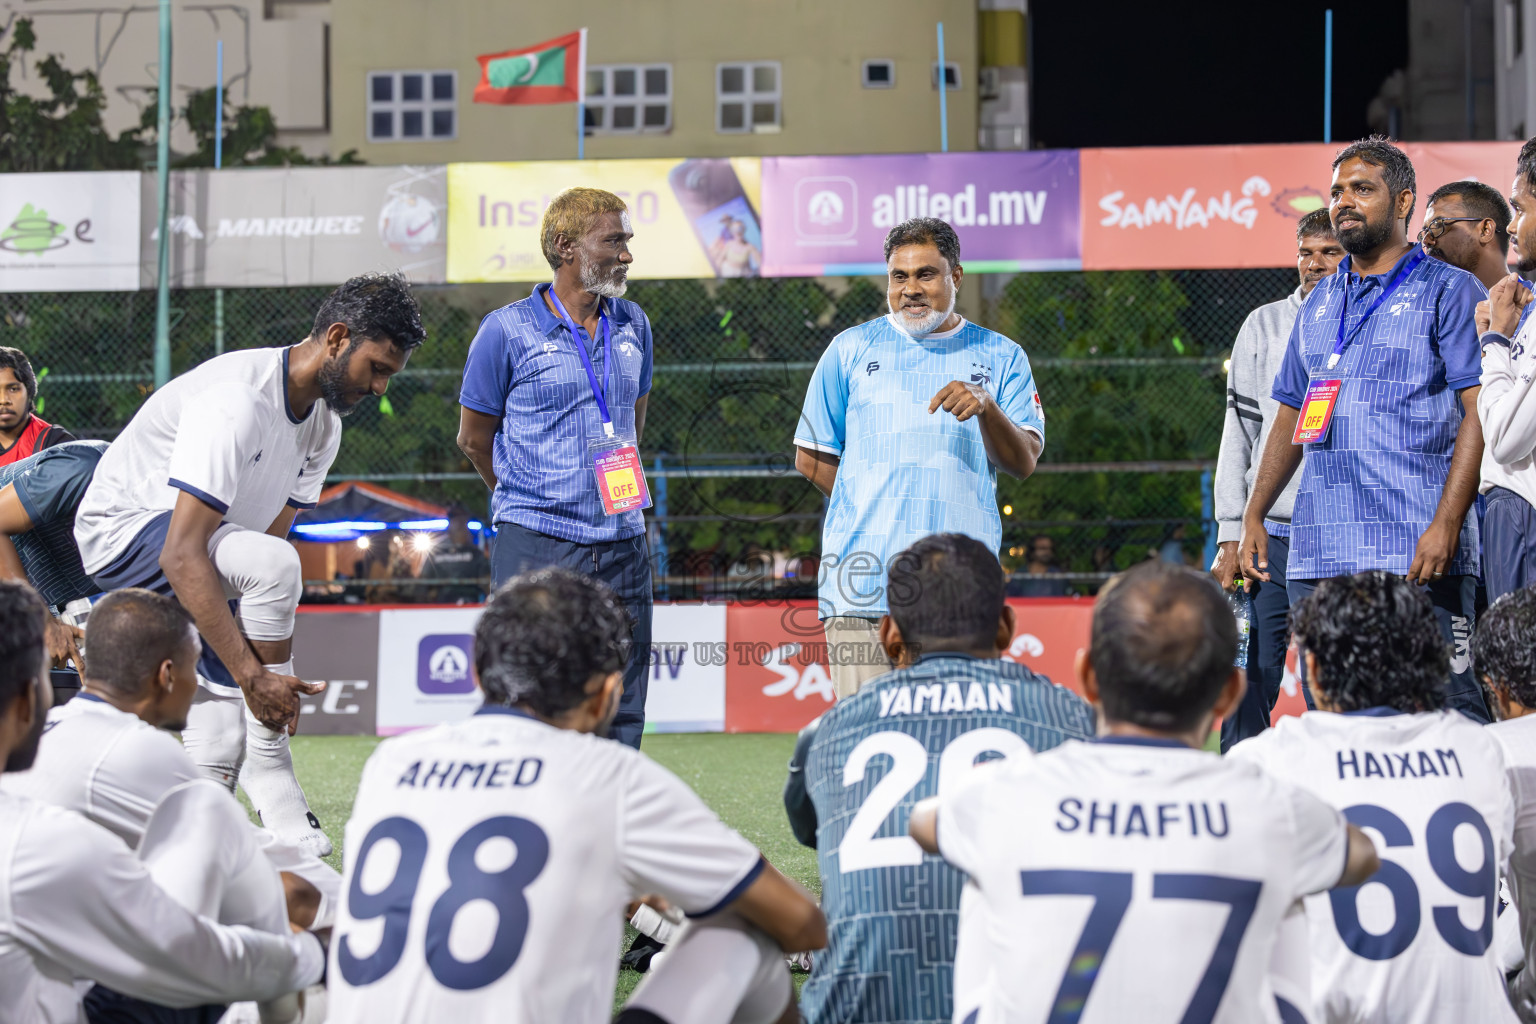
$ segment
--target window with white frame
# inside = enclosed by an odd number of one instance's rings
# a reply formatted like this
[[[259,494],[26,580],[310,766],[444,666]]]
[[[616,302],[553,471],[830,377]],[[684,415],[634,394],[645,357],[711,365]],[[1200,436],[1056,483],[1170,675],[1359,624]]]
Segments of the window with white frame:
[[[946,61],[944,71],[944,86],[946,91],[954,91],[961,87],[960,67],[958,63]],[[934,61],[931,65],[931,80],[933,88],[937,90],[939,86],[939,71],[938,62]]]
[[[585,120],[587,134],[622,134],[667,132],[671,129],[672,106],[672,69],[670,64],[645,65],[594,65],[587,68]]]
[[[862,83],[864,88],[893,88],[895,84],[895,68],[894,61],[886,59],[879,60],[867,60],[863,62]]]
[[[452,70],[409,70],[399,71],[369,72],[367,87],[367,137],[370,142],[418,141],[455,139],[456,135],[457,72]]]
[[[717,108],[716,130],[723,133],[768,132],[778,131],[781,125],[781,67],[779,61],[767,62],[717,64]]]

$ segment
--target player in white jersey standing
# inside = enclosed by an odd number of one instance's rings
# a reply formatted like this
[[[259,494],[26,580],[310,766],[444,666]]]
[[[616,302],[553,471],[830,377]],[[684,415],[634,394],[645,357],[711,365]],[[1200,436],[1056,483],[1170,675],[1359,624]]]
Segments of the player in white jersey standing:
[[[1449,653],[1426,593],[1403,578],[1379,570],[1325,580],[1292,611],[1292,627],[1319,710],[1283,720],[1279,726],[1232,748],[1230,759],[1259,766],[1337,806],[1353,824],[1375,833],[1383,863],[1369,884],[1312,897],[1306,903],[1313,999],[1317,1024],[1440,1024],[1447,1021],[1514,1022],[1493,948],[1499,876],[1510,855],[1513,820],[1503,758],[1492,732],[1445,706]]]
[[[0,794],[0,1019],[10,1024],[56,1024],[85,1020],[76,979],[92,979],[124,995],[169,1007],[192,1008],[238,1000],[269,1000],[318,982],[324,966],[324,948],[313,934],[293,934],[223,926],[188,910],[157,884],[150,871],[116,836],[79,815],[5,791]],[[36,756],[51,701],[45,638],[47,608],[30,586],[0,581],[0,763],[5,773],[27,771]],[[198,1019],[164,1014],[155,1020]]]
[[[635,897],[657,894],[691,918],[648,974],[615,1024],[773,1024],[798,1020],[784,953],[825,945],[825,921],[809,894],[769,866],[754,847],[718,819],[687,785],[634,749],[602,739],[617,712],[631,631],[625,610],[605,584],[553,567],[512,578],[489,602],[475,632],[475,674],[486,704],[466,720],[385,741],[367,762],[346,833],[346,860],[330,977],[330,1024],[499,1024],[510,1021],[604,1024],[609,1021],[625,907]]]
[[[206,698],[194,706],[182,738],[190,755],[210,778],[245,788],[264,825],[321,857],[332,849],[293,775],[287,728],[297,721],[299,694],[319,691],[293,676],[292,633],[302,582],[298,555],[286,538],[298,509],[314,506],[340,443],[341,419],[366,397],[381,395],[424,338],[419,309],[403,276],[365,275],[344,283],[323,301],[309,336],[293,347],[239,351],[211,359],[154,392],[103,456],[76,516],[75,533],[85,569],[104,591],[136,586],[171,594],[193,615],[211,657],[201,667]]]
[[[978,964],[976,998],[954,1008],[956,1024],[1026,1021],[1161,1024],[1276,1022],[1297,1018],[1277,1001],[1268,973],[1277,929],[1298,898],[1342,884],[1359,884],[1377,868],[1371,841],[1320,800],[1255,769],[1203,751],[1216,719],[1239,706],[1244,676],[1234,665],[1237,629],[1218,585],[1206,575],[1170,563],[1150,562],[1125,574],[1097,599],[1089,651],[1078,654],[1077,674],[1085,696],[1098,707],[1100,734],[1095,741],[1070,740],[1043,754],[979,768],[955,791],[919,805],[908,822],[914,839],[968,874],[980,898],[962,908],[956,974]]]
[[[1536,609],[1536,587],[1512,591],[1494,602],[1479,622],[1471,644],[1474,671],[1489,693],[1497,722],[1487,729],[1503,752],[1514,809],[1513,853],[1506,876],[1517,917],[1521,967],[1509,980],[1508,992],[1515,1011],[1524,1024],[1536,1024],[1536,714]],[[1498,924],[1501,932],[1515,914],[1506,911]]]

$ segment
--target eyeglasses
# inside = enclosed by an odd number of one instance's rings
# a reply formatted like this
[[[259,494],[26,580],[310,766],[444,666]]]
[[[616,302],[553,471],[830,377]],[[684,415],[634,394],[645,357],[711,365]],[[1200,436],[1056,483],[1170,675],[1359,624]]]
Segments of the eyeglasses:
[[[1492,218],[1478,217],[1457,217],[1453,218],[1437,217],[1425,223],[1417,237],[1420,242],[1437,240],[1447,231],[1452,223],[1459,222],[1478,222]]]

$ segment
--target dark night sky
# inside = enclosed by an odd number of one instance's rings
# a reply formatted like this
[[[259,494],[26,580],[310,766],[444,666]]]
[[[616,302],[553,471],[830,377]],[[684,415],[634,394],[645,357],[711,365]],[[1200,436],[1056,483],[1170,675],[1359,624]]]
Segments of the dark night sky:
[[[1300,142],[1322,140],[1324,9],[1334,7],[1333,139],[1354,139],[1367,133],[1366,108],[1388,74],[1407,63],[1407,0],[1274,3],[1249,0],[1094,4],[1077,0],[1038,0],[1030,4],[1034,95],[1031,132],[1036,146],[1052,148]]]

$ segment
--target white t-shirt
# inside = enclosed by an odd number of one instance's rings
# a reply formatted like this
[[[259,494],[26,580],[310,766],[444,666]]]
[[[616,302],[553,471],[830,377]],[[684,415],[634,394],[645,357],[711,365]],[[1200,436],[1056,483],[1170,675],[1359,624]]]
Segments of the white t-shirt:
[[[937,836],[943,857],[968,874],[982,897],[961,911],[982,913],[985,941],[977,945],[963,920],[955,975],[975,957],[989,978],[978,986],[978,1005],[955,1004],[956,1022],[978,1009],[977,1023],[1048,1020],[1054,1012],[1081,1006],[1081,1024],[1169,1024],[1188,1019],[1228,1024],[1281,1021],[1268,971],[1278,928],[1297,898],[1336,885],[1346,865],[1348,831],[1341,815],[1320,801],[1253,768],[1175,743],[1117,739],[1092,742],[1071,741],[1031,759],[979,767],[959,793],[941,797]]]
[[[86,572],[94,574],[106,569],[125,553],[138,533],[158,514],[173,509],[180,492],[187,491],[223,513],[224,521],[254,531],[266,531],[287,504],[301,509],[314,506],[339,446],[342,421],[323,401],[317,401],[302,420],[294,420],[287,401],[288,348],[247,350],[225,354],[203,363],[154,392],[104,454],[76,515],[75,534]]]
[[[346,835],[342,902],[331,948],[329,1022],[359,1024],[387,1019],[402,1024],[500,1024],[507,1021],[558,1021],[564,1024],[605,1024],[610,1020],[626,902],[638,895],[656,892],[691,915],[711,912],[737,898],[763,869],[759,851],[720,821],[688,786],[640,753],[613,741],[561,730],[505,708],[487,708],[463,721],[384,741],[365,766]]]
[[[0,790],[78,812],[121,838],[132,849],[137,849],[153,811],[167,792],[177,785],[203,777],[174,736],[157,728],[93,695],[83,693],[48,712],[48,723],[32,770],[0,775]]]
[[[1523,957],[1523,971],[1511,991],[1516,1010],[1523,1021],[1536,1021],[1536,714],[1490,725],[1487,730],[1502,750],[1514,808],[1513,849],[1506,878],[1514,905],[1503,917],[1516,917]]]
[[[1307,712],[1238,745],[1228,755],[1233,760],[1255,764],[1320,796],[1372,836],[1383,867],[1365,885],[1311,897],[1306,904],[1311,950],[1311,980],[1316,1020],[1355,1024],[1442,1024],[1447,1021],[1514,1022],[1492,944],[1499,877],[1510,855],[1513,817],[1503,757],[1489,730],[1452,711],[1410,715],[1375,709],[1360,713]]]
[[[147,868],[118,839],[79,815],[0,791],[0,994],[0,1018],[10,1024],[73,1024],[82,1018],[74,978],[92,979],[122,993],[159,1004],[185,1006],[246,1000],[265,1001],[319,981],[323,965],[320,945],[312,934],[271,934],[240,926],[223,926],[189,912],[154,883]]]

